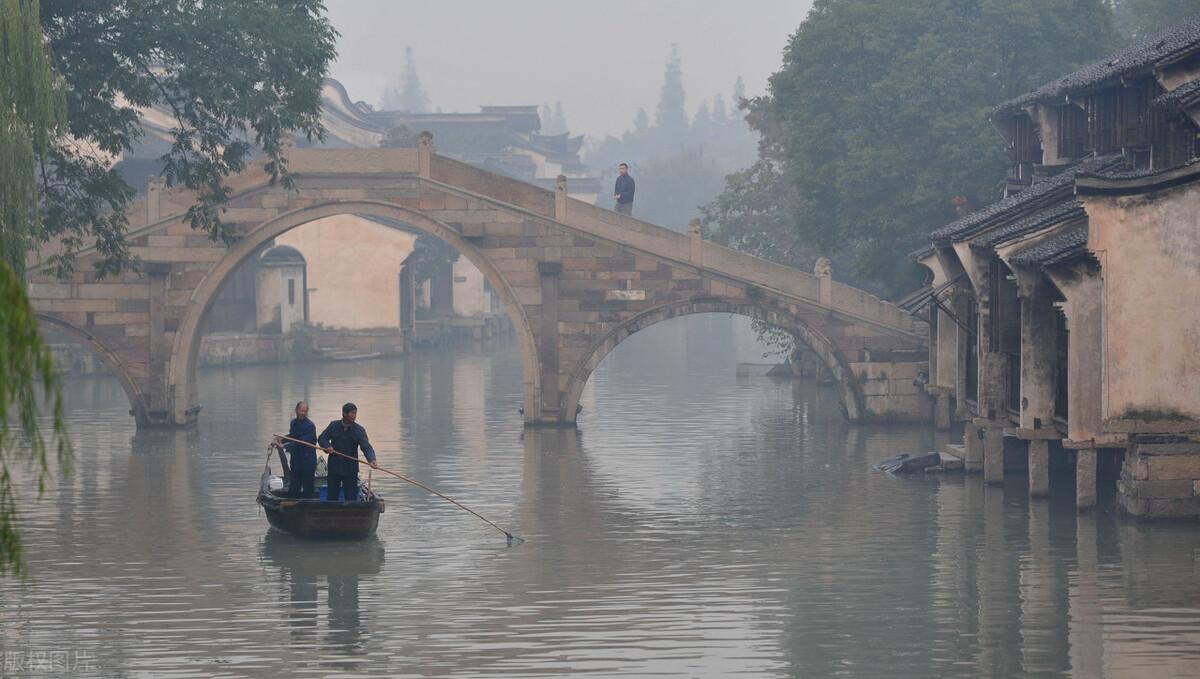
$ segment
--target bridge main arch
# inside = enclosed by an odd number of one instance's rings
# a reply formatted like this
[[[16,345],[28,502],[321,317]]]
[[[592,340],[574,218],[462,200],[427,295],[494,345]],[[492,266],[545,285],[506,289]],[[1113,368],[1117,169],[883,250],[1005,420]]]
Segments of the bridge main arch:
[[[187,410],[196,404],[195,379],[201,335],[208,316],[221,289],[237,269],[262,246],[287,231],[322,218],[348,214],[381,217],[401,222],[437,237],[446,242],[476,266],[496,291],[512,321],[522,356],[525,399],[536,399],[540,385],[537,351],[529,321],[515,292],[504,275],[486,256],[449,226],[421,212],[392,203],[374,200],[345,200],[320,202],[283,213],[252,228],[209,269],[193,292],[176,334],[170,362],[169,387],[176,422],[185,422]]]
[[[848,419],[858,420],[862,413],[862,395],[856,390],[851,369],[829,339],[798,317],[767,305],[743,298],[711,297],[677,302],[650,309],[612,328],[593,343],[580,362],[571,372],[562,396],[561,412],[568,414],[573,420],[586,383],[598,365],[615,347],[635,333],[656,324],[673,318],[706,313],[728,313],[745,316],[778,326],[789,332],[813,351],[830,371],[836,385],[843,410]]]

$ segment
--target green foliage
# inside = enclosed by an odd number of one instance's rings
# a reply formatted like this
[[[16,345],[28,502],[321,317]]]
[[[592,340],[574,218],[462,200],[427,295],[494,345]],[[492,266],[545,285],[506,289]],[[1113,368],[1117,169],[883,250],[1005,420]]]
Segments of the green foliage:
[[[977,206],[996,199],[1007,162],[1003,144],[984,116],[987,109],[1099,57],[1117,47],[1111,12],[1103,0],[914,0],[884,4],[871,0],[818,0],[785,49],[783,67],[770,78],[770,95],[752,100],[748,119],[762,135],[760,166],[727,182],[726,204],[745,194],[756,203],[744,209],[710,204],[711,218],[721,223],[713,230],[731,242],[759,246],[786,229],[794,229],[803,245],[825,255],[857,286],[882,294],[900,294],[919,281],[920,271],[903,256],[921,245],[927,232],[953,219],[953,197],[967,195]],[[791,251],[802,252],[798,244],[784,242]]]
[[[782,181],[778,165],[767,158],[763,157],[749,168],[726,176],[724,189],[710,202],[701,208],[705,223],[712,225],[709,239],[718,244],[745,252],[764,259],[796,268],[810,269],[817,258],[816,250],[803,241],[788,216],[800,212],[795,188]]]
[[[62,276],[73,270],[76,253],[93,239],[104,259],[97,267],[102,276],[137,266],[125,243],[125,205],[137,194],[108,159],[132,151],[145,134],[141,111],[158,104],[170,111],[169,148],[160,159],[166,183],[193,189],[199,198],[186,215],[190,223],[214,239],[229,242],[234,233],[219,217],[230,190],[223,179],[246,168],[247,160],[260,150],[266,155],[264,169],[287,187],[293,185],[281,147],[281,137],[298,131],[309,139],[320,138],[320,93],[327,66],[334,56],[335,31],[323,16],[319,0],[42,0],[42,26],[66,85],[70,140],[38,149],[44,240],[59,238],[66,249],[47,258],[47,267]]]
[[[40,231],[40,216],[38,210],[38,189],[35,168],[38,150],[46,148],[57,142],[66,126],[66,102],[63,82],[46,59],[45,46],[39,21],[39,6],[37,0],[0,0],[0,73],[0,122],[0,207],[0,257],[10,265],[18,277],[23,279],[26,257]]]
[[[35,478],[40,498],[51,475],[47,445],[40,420],[42,403],[50,406],[52,439],[55,443],[59,468],[66,474],[71,456],[65,429],[62,399],[50,352],[39,332],[36,315],[26,295],[24,284],[25,257],[39,233],[38,194],[35,165],[38,152],[58,142],[65,125],[65,99],[62,81],[47,60],[39,18],[38,0],[0,0],[0,102],[0,164],[0,241],[3,245],[3,256],[0,260],[0,574],[23,574],[22,542],[16,525],[18,504],[13,473],[21,473],[20,485],[28,488],[27,473]]]
[[[405,148],[414,149],[418,147],[419,143],[420,134],[411,130],[406,124],[401,124],[388,130],[384,136],[380,141],[379,146],[383,148]]]
[[[21,279],[7,262],[0,261],[0,573],[22,574],[23,570],[22,544],[16,524],[18,500],[14,485],[29,488],[27,473],[34,477],[40,498],[52,474],[48,452],[48,445],[42,432],[43,405],[49,406],[57,466],[63,473],[68,473],[71,458],[60,388],[55,376],[51,355],[40,334],[35,313],[27,299]],[[14,480],[14,472],[23,475]]]
[[[757,335],[758,340],[764,347],[763,358],[787,358],[791,357],[796,347],[796,338],[790,332],[780,327],[758,319],[752,319],[751,328]]]
[[[414,281],[418,282],[431,279],[436,275],[439,269],[458,260],[460,253],[447,243],[436,237],[422,232],[414,243],[414,249],[411,262],[414,269]]]
[[[1200,0],[1113,0],[1113,4],[1118,26],[1124,36],[1132,40],[1137,40],[1165,28],[1181,19],[1200,13]]]
[[[700,206],[721,190],[724,172],[718,167],[718,161],[705,153],[705,147],[701,145],[682,148],[669,157],[654,157],[636,165],[635,216],[639,219],[677,230],[685,230],[688,222],[696,215]]]

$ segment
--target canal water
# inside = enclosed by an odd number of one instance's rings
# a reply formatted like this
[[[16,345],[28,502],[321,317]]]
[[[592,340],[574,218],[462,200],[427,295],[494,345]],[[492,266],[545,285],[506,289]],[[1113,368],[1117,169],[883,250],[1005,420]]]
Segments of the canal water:
[[[577,430],[523,429],[521,358],[514,342],[404,359],[205,370],[200,373],[201,422],[188,431],[135,431],[121,387],[109,377],[70,380],[67,393],[76,460],[74,472],[20,510],[30,578],[0,580],[0,651],[4,677],[964,677],[1200,677],[1200,532],[1195,525],[1138,525],[1104,510],[1077,516],[1070,498],[1029,502],[1021,476],[993,488],[961,475],[891,478],[870,466],[891,454],[924,452],[944,443],[926,427],[863,426],[844,423],[832,387],[735,375],[736,360],[753,360],[724,315],[663,323],[630,338],[603,361],[587,386]],[[508,548],[503,533],[430,493],[376,471],[371,483],[388,501],[374,541],[315,544],[272,533],[254,500],[271,433],[285,431],[292,405],[304,397],[320,427],[338,416],[341,403],[354,400],[383,465],[450,496],[527,541]]]

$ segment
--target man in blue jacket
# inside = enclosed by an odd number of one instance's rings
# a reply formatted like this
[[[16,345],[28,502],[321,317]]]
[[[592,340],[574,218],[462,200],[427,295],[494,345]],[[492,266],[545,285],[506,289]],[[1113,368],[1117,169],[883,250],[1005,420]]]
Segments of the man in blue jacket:
[[[633,177],[628,174],[628,168],[626,163],[621,163],[618,168],[619,175],[614,186],[614,198],[616,202],[616,212],[631,216],[635,190],[635,183]]]
[[[318,443],[328,453],[327,470],[328,485],[326,499],[330,501],[339,501],[339,493],[344,489],[344,500],[349,501],[358,501],[358,449],[362,449],[368,465],[377,469],[375,452],[368,439],[365,429],[356,423],[357,407],[352,403],[346,403],[342,409],[342,418],[331,422],[318,437]]]
[[[299,401],[295,408],[296,417],[291,421],[287,438],[304,441],[307,445],[291,441],[284,442],[277,437],[276,444],[282,444],[290,456],[290,483],[288,493],[289,498],[309,498],[315,496],[314,477],[317,464],[316,446],[317,440],[315,425],[308,417],[309,406],[305,401]]]

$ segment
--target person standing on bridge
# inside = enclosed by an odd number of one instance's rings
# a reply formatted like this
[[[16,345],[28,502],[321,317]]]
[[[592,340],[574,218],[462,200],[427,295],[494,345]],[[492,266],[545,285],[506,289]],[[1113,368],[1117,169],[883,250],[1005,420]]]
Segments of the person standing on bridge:
[[[626,163],[620,163],[618,167],[619,176],[616,180],[614,190],[614,198],[616,202],[616,211],[622,214],[631,216],[635,190],[635,182],[632,176],[628,175],[628,167]]]
[[[327,501],[337,501],[343,488],[346,501],[358,501],[358,452],[361,447],[369,466],[377,468],[375,453],[362,426],[356,423],[357,407],[352,403],[346,403],[342,409],[342,418],[331,422],[318,437],[318,443],[328,453],[327,468]]]
[[[316,454],[317,436],[315,425],[308,417],[309,406],[304,400],[296,403],[295,412],[296,417],[291,421],[287,438],[295,440],[286,442],[276,435],[275,444],[283,447],[290,454],[290,483],[287,497],[305,499],[315,496],[315,472],[317,465],[317,458]]]

